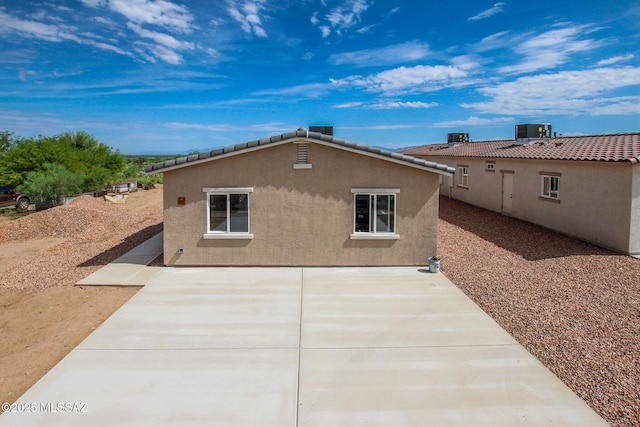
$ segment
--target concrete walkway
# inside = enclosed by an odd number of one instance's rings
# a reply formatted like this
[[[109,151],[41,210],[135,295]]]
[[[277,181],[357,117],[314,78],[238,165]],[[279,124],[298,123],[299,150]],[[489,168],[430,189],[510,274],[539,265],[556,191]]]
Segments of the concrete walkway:
[[[149,262],[150,263],[163,253],[163,233],[161,232],[156,235],[97,271],[76,283],[77,286],[144,286],[150,282],[153,277],[163,268],[161,267],[148,267]]]
[[[423,273],[417,268],[164,268],[137,294],[19,399],[18,403],[34,405],[31,413],[6,413],[0,416],[0,426],[175,426],[280,426],[285,427],[338,426],[607,426],[604,421],[441,274]],[[85,412],[42,412],[62,402],[64,408]]]

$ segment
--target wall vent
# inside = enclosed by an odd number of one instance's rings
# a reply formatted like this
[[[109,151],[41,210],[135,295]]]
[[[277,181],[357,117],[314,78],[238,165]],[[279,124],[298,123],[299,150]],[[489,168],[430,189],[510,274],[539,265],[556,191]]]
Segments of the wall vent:
[[[297,164],[307,164],[308,162],[308,148],[306,144],[297,144]]]

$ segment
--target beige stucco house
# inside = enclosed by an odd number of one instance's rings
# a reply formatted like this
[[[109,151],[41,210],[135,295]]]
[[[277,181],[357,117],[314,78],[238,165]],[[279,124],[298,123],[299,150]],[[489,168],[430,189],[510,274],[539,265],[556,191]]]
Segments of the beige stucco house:
[[[627,254],[640,255],[640,133],[570,137],[544,138],[519,143],[515,140],[506,140],[433,145],[406,150],[402,153],[455,167],[455,176],[440,180],[440,190],[443,195],[534,223]]]
[[[426,265],[430,256],[437,255],[437,233],[439,177],[451,177],[454,170],[448,166],[341,140],[332,136],[301,130],[156,164],[147,168],[148,173],[164,172],[164,263],[173,266],[331,266]]]

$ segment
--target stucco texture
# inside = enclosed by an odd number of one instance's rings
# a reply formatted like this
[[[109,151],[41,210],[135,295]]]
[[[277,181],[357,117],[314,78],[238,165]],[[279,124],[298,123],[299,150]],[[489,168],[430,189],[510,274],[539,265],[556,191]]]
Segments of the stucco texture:
[[[295,169],[297,146],[290,142],[164,172],[164,264],[176,266],[321,266],[426,265],[429,257],[437,253],[438,177],[435,173],[307,141],[310,169]],[[250,197],[250,229],[253,239],[231,240],[205,239],[207,224],[207,205],[205,187],[253,187]],[[398,240],[355,240],[350,238],[354,225],[354,197],[351,188],[397,188],[401,191],[396,195]],[[178,205],[178,197],[184,197],[185,205]]]
[[[456,176],[444,179],[440,190],[443,195],[537,224],[623,253],[637,254],[640,250],[640,165],[627,162],[577,161],[522,159],[433,157],[419,156],[425,160],[438,161],[456,167]],[[544,173],[559,176],[559,199],[555,200],[541,198],[541,178]],[[503,177],[505,173],[511,174],[513,182],[511,210],[507,211],[503,203]],[[457,185],[457,166],[468,166],[468,188],[463,188]],[[488,160],[495,164],[494,171],[487,171],[486,166]]]

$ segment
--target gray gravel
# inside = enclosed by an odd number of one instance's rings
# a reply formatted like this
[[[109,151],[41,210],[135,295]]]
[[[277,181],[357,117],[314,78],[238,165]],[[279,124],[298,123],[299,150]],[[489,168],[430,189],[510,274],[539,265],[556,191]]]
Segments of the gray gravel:
[[[442,260],[441,271],[517,340],[613,426],[640,426],[640,259],[618,254],[531,224],[453,200],[440,197],[439,249]]]

